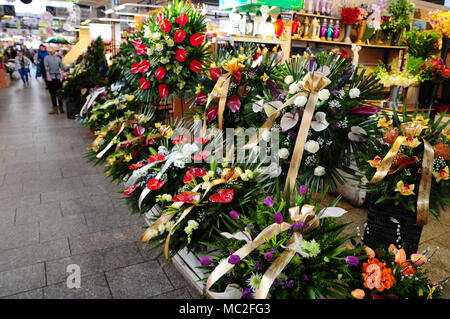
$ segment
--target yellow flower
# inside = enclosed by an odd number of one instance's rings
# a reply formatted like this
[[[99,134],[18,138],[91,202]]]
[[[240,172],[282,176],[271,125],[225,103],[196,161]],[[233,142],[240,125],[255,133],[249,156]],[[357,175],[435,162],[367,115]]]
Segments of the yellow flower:
[[[448,131],[443,131],[442,133],[446,138],[446,139],[450,140],[450,130],[446,130]]]
[[[104,117],[105,119],[109,117],[110,116],[109,112],[105,114]]]
[[[154,124],[155,128],[157,128],[161,127],[162,123],[161,125],[161,122],[157,122]]]
[[[436,180],[436,182],[440,182],[442,180],[448,180],[449,178],[449,168],[447,165],[445,168],[438,171],[439,172],[433,171],[432,173]]]
[[[125,104],[121,104],[120,107],[122,109],[126,108],[128,106]]]
[[[116,159],[115,157],[110,157],[107,159],[107,163],[110,165],[113,165]]]
[[[89,121],[94,120],[98,119],[97,118],[97,114],[93,114],[89,119]]]
[[[261,77],[260,77],[262,81],[266,82],[269,77],[265,72]]]
[[[213,62],[210,64],[210,68],[215,68],[217,66],[215,62]]]
[[[125,94],[124,96],[126,101],[130,101],[129,102],[134,100],[135,96],[133,95]]]
[[[381,157],[377,155],[373,160],[366,161],[370,164],[371,168],[372,167],[376,168],[380,166],[382,159]]]
[[[420,145],[422,143],[417,139],[419,138],[416,138],[408,137],[404,143],[402,145],[408,146],[409,147],[414,148]]]
[[[124,155],[124,158],[125,162],[128,162],[132,160],[132,155],[131,154],[128,154]]]
[[[199,84],[196,86],[195,93],[198,94],[201,92],[202,87],[203,86]]]
[[[417,115],[414,121],[417,122],[421,122],[424,127],[422,128],[427,128],[428,122],[429,124],[430,119],[425,119],[422,115],[418,115],[418,117]]]
[[[390,126],[393,122],[392,119],[387,120],[385,119],[387,118],[383,117],[379,119],[378,122],[377,126],[380,127],[386,127]]]
[[[415,185],[413,184],[404,184],[404,182],[403,181],[399,181],[396,186],[395,191],[401,192],[399,193],[404,196],[415,195],[414,191]]]
[[[243,54],[240,54],[237,59],[239,62],[243,62],[247,60],[248,59],[247,55]]]

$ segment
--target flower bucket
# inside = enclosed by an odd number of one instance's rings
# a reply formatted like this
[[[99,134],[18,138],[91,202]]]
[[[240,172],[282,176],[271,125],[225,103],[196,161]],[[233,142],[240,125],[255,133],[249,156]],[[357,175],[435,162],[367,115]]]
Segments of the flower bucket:
[[[412,86],[408,87],[406,96],[405,100],[405,104],[410,105],[414,105],[414,106],[418,105],[419,101],[419,96],[420,88],[417,84],[416,86]]]
[[[392,243],[405,249],[406,253],[409,255],[417,252],[419,244],[423,226],[416,226],[416,214],[403,208],[394,204],[396,203],[386,201],[379,204],[375,204],[379,197],[373,194],[369,194],[367,199],[368,207],[368,212],[367,223],[365,227],[363,238],[364,243],[370,247],[374,248],[381,247],[387,247]]]

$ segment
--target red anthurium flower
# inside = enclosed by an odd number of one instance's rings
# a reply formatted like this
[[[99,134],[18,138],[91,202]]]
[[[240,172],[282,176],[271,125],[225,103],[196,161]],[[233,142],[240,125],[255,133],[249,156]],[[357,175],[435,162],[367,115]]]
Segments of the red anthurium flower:
[[[205,104],[207,100],[207,94],[203,92],[200,92],[197,96],[195,102],[197,104]]]
[[[215,194],[209,197],[209,199],[211,202],[222,203],[231,203],[234,197],[234,190],[232,189],[221,189]]]
[[[202,34],[196,33],[190,37],[190,44],[195,47],[199,46],[203,43],[204,39],[204,36]]]
[[[155,73],[155,77],[159,80],[161,80],[165,77],[166,73],[166,69],[163,67],[159,67],[161,68],[156,69]]]
[[[138,62],[134,62],[133,64],[132,62],[131,71],[133,74],[137,74],[139,72],[139,68],[140,64]]]
[[[218,107],[217,105],[209,108],[206,114],[207,120],[210,122],[214,120],[217,117],[218,113]]]
[[[186,173],[183,179],[183,183],[187,183],[193,180],[197,177],[202,177],[206,175],[206,170],[202,168],[190,168]]]
[[[146,187],[151,190],[157,190],[161,188],[165,183],[165,181],[161,181],[155,178],[151,178],[147,183]]]
[[[229,100],[227,104],[227,106],[230,110],[230,111],[234,113],[239,112],[241,106],[241,102],[238,96],[236,95],[232,95]]]
[[[141,162],[139,163],[130,165],[129,168],[129,169],[133,170],[138,169],[146,165],[146,163],[145,162]]]
[[[136,38],[133,43],[133,44],[135,48],[140,46],[142,43],[142,39],[140,38]]]
[[[203,137],[199,137],[201,138],[195,138],[195,142],[197,142],[203,145],[204,144],[206,144],[209,140],[210,139]]]
[[[175,53],[175,57],[179,62],[183,62],[186,61],[187,57],[187,55],[186,50],[182,49],[178,49]]]
[[[173,197],[172,200],[174,202],[178,202],[191,203],[200,200],[200,194],[195,192],[189,191],[185,191]]]
[[[161,11],[155,19],[156,23],[159,24],[161,23],[164,18],[164,16]]]
[[[165,157],[163,155],[159,154],[154,154],[156,155],[153,155],[147,159],[148,162],[152,162],[163,161],[165,160]]]
[[[237,83],[235,83],[239,85],[241,81],[242,76],[241,72],[235,72],[233,75],[233,76],[236,80]]]
[[[161,24],[160,29],[167,34],[168,33],[170,32],[172,27],[170,21],[166,19],[163,19],[161,22]]]
[[[141,62],[139,66],[139,71],[140,73],[144,73],[147,72],[150,66],[150,61],[146,60],[145,60]]]
[[[195,60],[193,60],[192,62],[191,60],[190,67],[189,65],[190,70],[194,72],[199,73],[201,72],[202,65],[199,61]]]
[[[128,196],[132,194],[137,187],[137,185],[133,185],[131,186],[125,190],[123,191],[123,195]]]
[[[138,54],[146,54],[147,50],[147,46],[143,43],[144,44],[141,44],[136,47],[135,47],[137,55]]]
[[[133,128],[132,133],[136,136],[140,136],[145,132],[145,128],[142,126],[138,124]]]
[[[175,138],[174,138],[172,142],[175,145],[179,143],[186,143],[188,142],[188,138],[184,136],[179,136]]]
[[[195,160],[199,160],[200,161],[205,159],[210,156],[211,153],[210,152],[206,150],[201,150],[203,151],[199,151],[198,155],[195,155],[191,157]]]
[[[160,84],[158,87],[158,91],[161,98],[167,98],[168,94],[169,96],[169,91],[167,85],[165,84]]]
[[[184,184],[185,183],[188,183],[195,179],[195,178],[190,171],[187,171],[183,179]]]
[[[209,71],[211,78],[214,82],[217,82],[219,78],[222,74],[222,69],[220,68],[210,68]]]
[[[142,90],[146,90],[150,87],[151,83],[151,82],[144,77],[141,77],[139,84],[139,89]]]
[[[151,145],[155,143],[154,139],[152,139],[146,138],[144,143],[143,146],[147,146]]]
[[[174,33],[174,40],[176,43],[180,43],[184,41],[186,38],[186,32],[183,30],[179,30]]]
[[[184,26],[187,24],[189,18],[187,14],[185,13],[180,15],[179,15],[176,20],[176,22],[179,26],[183,27]]]

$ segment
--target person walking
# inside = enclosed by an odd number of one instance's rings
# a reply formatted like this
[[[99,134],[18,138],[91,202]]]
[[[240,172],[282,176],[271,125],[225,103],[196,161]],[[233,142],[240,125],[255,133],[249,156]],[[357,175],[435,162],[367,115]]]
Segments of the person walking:
[[[49,55],[45,56],[44,60],[44,64],[46,79],[48,84],[49,92],[51,96],[52,106],[52,111],[48,114],[58,114],[58,108],[60,113],[64,113],[63,104],[61,100],[57,96],[57,91],[61,88],[62,84],[61,85],[64,74],[64,66],[62,62],[60,57],[55,54],[56,49],[50,46],[49,51]]]
[[[44,63],[44,58],[49,54],[45,45],[41,44],[39,47],[39,50],[37,56],[37,64],[39,72],[35,73],[37,77],[39,73],[39,77],[41,74],[43,78],[45,83],[46,83],[46,87],[47,89],[49,88],[46,77],[46,73]]]
[[[29,76],[30,70],[29,70],[31,62],[24,54],[23,51],[18,51],[15,60],[16,68],[18,71],[23,82],[24,86],[29,86]]]

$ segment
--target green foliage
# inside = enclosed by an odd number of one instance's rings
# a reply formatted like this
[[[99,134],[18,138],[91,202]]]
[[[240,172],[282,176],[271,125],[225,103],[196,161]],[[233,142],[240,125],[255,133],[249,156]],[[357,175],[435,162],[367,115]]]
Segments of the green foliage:
[[[438,42],[441,37],[439,33],[433,30],[423,30],[413,29],[405,33],[404,38],[405,45],[408,47],[408,52],[411,56],[425,60],[429,58],[433,53],[437,51],[438,46]]]

